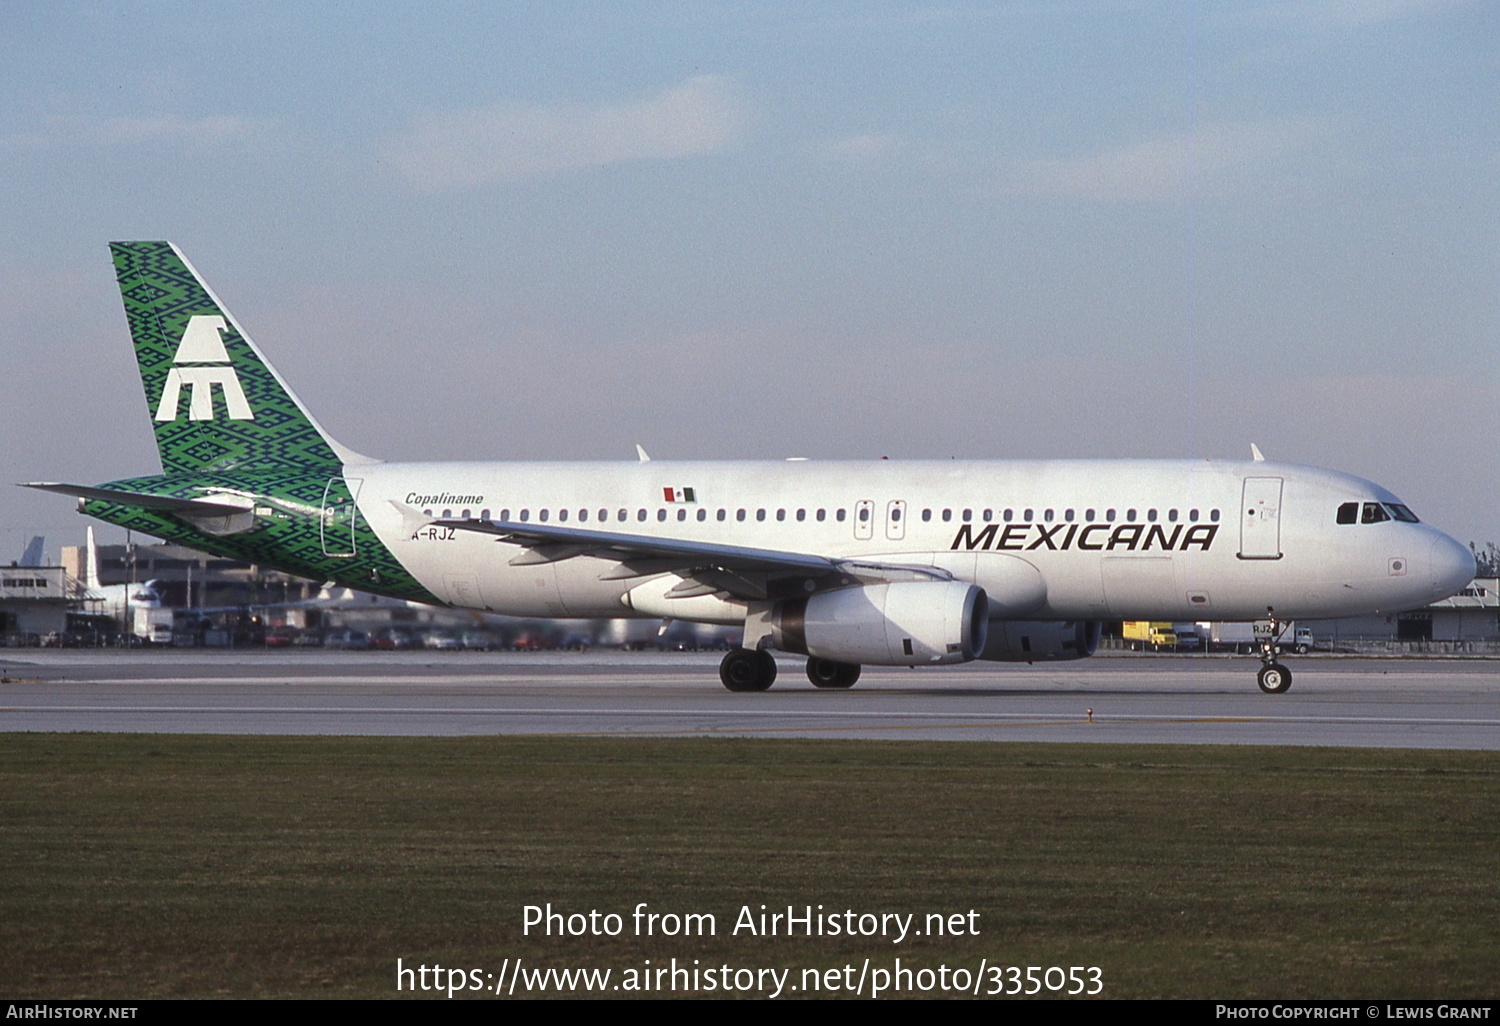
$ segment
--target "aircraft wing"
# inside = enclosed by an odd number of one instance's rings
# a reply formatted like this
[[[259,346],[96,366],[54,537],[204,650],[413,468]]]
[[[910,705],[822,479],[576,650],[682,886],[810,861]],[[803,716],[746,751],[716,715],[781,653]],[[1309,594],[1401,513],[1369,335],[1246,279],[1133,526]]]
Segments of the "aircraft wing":
[[[435,526],[485,534],[523,546],[527,550],[511,560],[512,566],[552,562],[584,555],[619,561],[622,566],[604,575],[602,579],[618,579],[670,572],[702,583],[699,592],[724,591],[746,598],[765,598],[767,581],[794,577],[803,579],[839,575],[862,579],[951,579],[951,575],[937,568],[890,564],[672,538],[626,534],[539,523],[485,520],[441,519],[428,521]],[[693,593],[685,588],[679,594]]]

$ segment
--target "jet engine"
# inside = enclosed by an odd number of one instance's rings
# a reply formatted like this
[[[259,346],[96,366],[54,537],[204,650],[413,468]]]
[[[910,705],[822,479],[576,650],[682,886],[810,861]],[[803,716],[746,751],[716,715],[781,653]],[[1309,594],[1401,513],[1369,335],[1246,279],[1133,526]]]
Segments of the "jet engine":
[[[1101,625],[1099,621],[1012,621],[996,620],[989,624],[987,642],[978,658],[987,661],[1023,662],[1075,660],[1093,655],[1100,641]]]
[[[958,581],[912,581],[852,587],[781,602],[774,607],[771,624],[775,646],[781,650],[849,664],[911,666],[967,662],[985,649],[989,605],[983,588]]]

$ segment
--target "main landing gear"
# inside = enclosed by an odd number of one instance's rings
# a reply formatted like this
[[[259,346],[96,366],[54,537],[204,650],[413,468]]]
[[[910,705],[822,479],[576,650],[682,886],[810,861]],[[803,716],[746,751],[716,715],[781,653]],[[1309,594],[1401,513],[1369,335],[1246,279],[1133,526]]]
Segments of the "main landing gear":
[[[768,651],[734,648],[727,653],[721,662],[720,677],[725,687],[732,692],[755,692],[769,690],[776,677],[778,667]],[[860,678],[861,666],[814,657],[807,662],[807,676],[814,686],[821,689],[848,689]]]
[[[727,653],[721,663],[720,670],[721,681],[727,689],[733,692],[765,691],[770,688],[776,677],[777,671],[776,663],[768,651],[734,648]]]
[[[808,660],[806,671],[809,679],[815,687],[823,689],[848,689],[859,679],[861,669],[860,665],[842,663],[831,660],[814,657]]]
[[[1280,650],[1279,641],[1289,625],[1272,617],[1269,622],[1271,630],[1259,640],[1259,650],[1262,666],[1257,675],[1257,682],[1260,689],[1266,694],[1283,694],[1290,689],[1292,682],[1292,674],[1288,668],[1276,661]]]

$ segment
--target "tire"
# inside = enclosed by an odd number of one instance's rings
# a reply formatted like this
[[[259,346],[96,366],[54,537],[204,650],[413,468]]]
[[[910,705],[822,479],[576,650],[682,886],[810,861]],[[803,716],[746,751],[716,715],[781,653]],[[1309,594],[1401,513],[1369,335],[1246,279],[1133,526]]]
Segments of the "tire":
[[[764,691],[770,688],[776,677],[777,666],[769,653],[741,648],[734,648],[729,651],[721,662],[720,675],[722,684],[731,692],[753,692]]]
[[[1290,689],[1292,681],[1292,674],[1286,667],[1278,663],[1271,663],[1262,667],[1257,676],[1257,683],[1263,692],[1269,694],[1284,694]]]
[[[861,668],[858,664],[847,664],[821,658],[813,657],[807,661],[807,676],[814,686],[821,689],[846,689],[853,686],[860,676]]]

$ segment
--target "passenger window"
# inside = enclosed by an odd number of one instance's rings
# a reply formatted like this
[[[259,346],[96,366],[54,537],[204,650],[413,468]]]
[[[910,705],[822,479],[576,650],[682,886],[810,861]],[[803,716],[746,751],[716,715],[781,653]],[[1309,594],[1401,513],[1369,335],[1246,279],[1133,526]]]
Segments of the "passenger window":
[[[509,521],[510,517],[510,511],[507,509],[503,509],[500,514],[499,520],[504,521]]]
[[[522,509],[520,512],[520,521],[525,522],[529,521],[529,509]]]
[[[431,509],[424,509],[422,512],[423,516],[428,517],[433,517],[433,513]]]
[[[890,512],[890,517],[893,523],[897,523],[900,522],[902,513],[900,506],[896,507],[893,507]]]
[[[726,520],[727,512],[724,508],[719,508],[716,513],[716,520],[719,522],[723,522]]]
[[[776,512],[776,519],[778,522],[786,520],[786,512],[784,508],[779,508]]]
[[[588,518],[588,509],[580,509],[578,512],[578,520],[581,522],[587,522]]]
[[[628,520],[628,511],[622,508],[618,510],[617,517],[617,521],[624,522]]]
[[[442,512],[442,519],[451,519],[452,515],[451,509],[444,509]]]
[[[967,508],[962,511],[962,521],[966,523],[971,522],[972,518],[972,510]]]
[[[1147,520],[1153,523],[1157,521],[1157,510],[1153,508],[1147,511]]]
[[[1220,512],[1217,508],[1210,510],[1210,520],[1213,522],[1219,522],[1220,518]]]
[[[1034,521],[1034,510],[1029,508],[1024,511],[1024,519],[1026,522],[1030,522]]]
[[[601,508],[598,512],[598,519],[601,523],[609,521],[608,510]]]
[[[826,510],[823,508],[819,508],[816,512],[816,520],[819,522],[823,522],[826,517]]]
[[[992,521],[993,517],[993,510],[988,508],[983,510],[982,516],[982,520],[987,523]]]
[[[1199,519],[1199,510],[1195,509],[1190,509],[1189,514],[1189,520],[1196,523]]]
[[[1054,518],[1054,512],[1050,507],[1044,511],[1043,518],[1045,522],[1051,522]]]
[[[1137,509],[1132,508],[1127,511],[1126,522],[1134,522],[1137,518]]]
[[[739,523],[745,521],[747,512],[744,508],[739,508],[736,513],[736,519]]]
[[[658,522],[664,522],[667,518],[667,512],[665,508],[658,508],[657,513],[657,518]]]
[[[1085,520],[1091,522],[1095,520],[1096,510],[1091,508],[1085,511]]]
[[[688,511],[684,508],[679,508],[677,512],[677,519],[680,523],[686,521]]]
[[[637,515],[637,522],[643,522],[647,520],[647,511],[643,508],[638,508]]]
[[[480,519],[486,521],[490,520],[490,509],[482,509],[480,515]]]
[[[1008,508],[1003,511],[1003,520],[1008,523],[1013,520],[1013,509]]]
[[[1107,522],[1115,522],[1117,511],[1112,508],[1106,511],[1105,518]]]
[[[1362,523],[1367,524],[1387,521],[1391,519],[1389,515],[1380,504],[1367,502],[1363,504]]]
[[[840,507],[836,512],[836,522],[844,522],[846,518],[846,510]]]
[[[932,511],[930,508],[924,508],[922,512],[922,521],[927,522],[931,521]]]
[[[952,511],[949,507],[942,510],[941,518],[943,522],[950,522],[952,518]]]
[[[758,508],[756,512],[756,520],[759,522],[763,522],[766,517],[766,510],[763,508]]]
[[[1178,510],[1174,508],[1168,511],[1168,518],[1169,522],[1177,522],[1178,518]]]
[[[806,510],[800,507],[795,514],[797,522],[803,522],[806,518]]]
[[[460,513],[460,518],[466,520],[472,519],[470,515],[471,511],[468,509],[463,509]]]
[[[568,512],[565,508],[559,510],[559,514],[558,518],[560,522],[566,522],[568,518]]]
[[[539,513],[539,521],[543,522],[547,522],[549,518],[549,510],[544,508]]]
[[[858,516],[861,523],[869,522],[870,517],[870,509],[867,507],[861,507],[858,511]]]
[[[1341,524],[1354,524],[1358,522],[1359,507],[1359,503],[1355,502],[1347,502],[1340,505],[1337,510],[1336,517],[1336,523]]]
[[[707,510],[700,508],[697,512],[697,519],[700,523],[706,521],[707,517]]]

